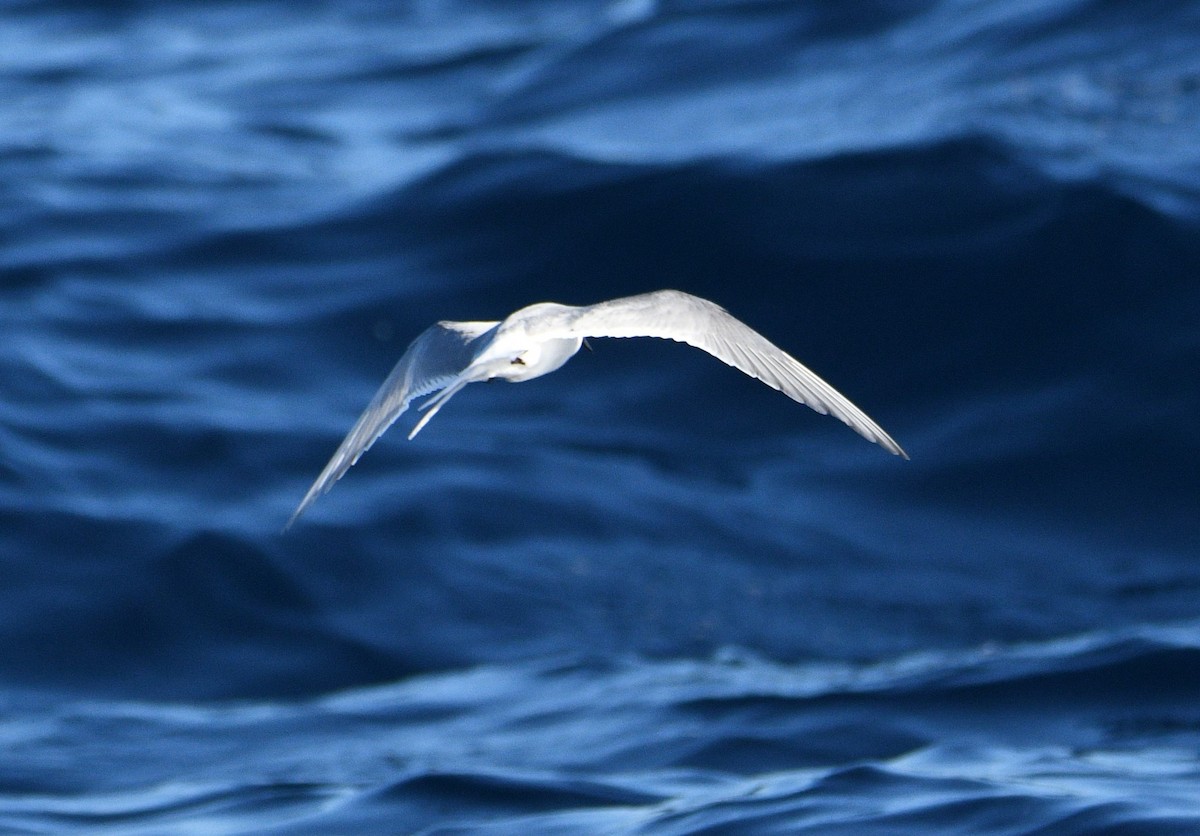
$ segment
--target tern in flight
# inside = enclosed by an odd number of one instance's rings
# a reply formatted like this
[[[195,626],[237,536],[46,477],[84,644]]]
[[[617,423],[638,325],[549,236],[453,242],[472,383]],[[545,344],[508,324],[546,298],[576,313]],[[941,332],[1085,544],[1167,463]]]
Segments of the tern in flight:
[[[589,337],[656,337],[685,343],[702,350],[822,414],[832,414],[867,439],[906,459],[908,455],[880,426],[816,374],[715,303],[680,291],[662,290],[584,306],[541,303],[522,308],[501,321],[437,322],[412,342],[293,513],[288,528],[321,495],[326,493],[408,407],[413,399],[437,393],[417,409],[425,413],[407,436],[411,440],[450,398],[469,383],[498,379],[520,383],[552,372],[564,365]]]

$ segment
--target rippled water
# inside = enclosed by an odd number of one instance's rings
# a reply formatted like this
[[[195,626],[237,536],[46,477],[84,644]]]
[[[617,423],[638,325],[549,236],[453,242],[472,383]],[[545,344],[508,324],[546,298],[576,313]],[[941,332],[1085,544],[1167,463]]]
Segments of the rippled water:
[[[1156,833],[1200,832],[1200,583],[1195,370],[1200,360],[1200,6],[1181,2],[768,3],[423,2],[393,7],[377,2],[335,4],[6,4],[0,32],[0,564],[5,580],[0,617],[0,829],[13,832]],[[658,341],[600,341],[552,376],[517,386],[470,387],[411,443],[392,432],[285,536],[280,527],[409,340],[434,319],[494,319],[533,301],[588,302],[671,286],[714,299],[822,374],[882,424],[913,456],[905,463],[694,350]]]

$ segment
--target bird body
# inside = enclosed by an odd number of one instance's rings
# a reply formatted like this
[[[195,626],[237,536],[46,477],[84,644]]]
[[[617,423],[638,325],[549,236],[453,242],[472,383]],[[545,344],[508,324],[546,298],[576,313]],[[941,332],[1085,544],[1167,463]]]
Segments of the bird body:
[[[502,321],[437,322],[412,342],[294,512],[288,526],[339,479],[417,397],[438,393],[417,408],[425,413],[407,436],[412,439],[450,398],[469,383],[497,379],[519,382],[546,375],[564,365],[589,337],[654,337],[683,342],[701,349],[822,414],[832,414],[867,439],[906,459],[904,451],[883,429],[824,380],[713,302],[677,290],[662,290],[585,306],[539,303],[518,310]]]

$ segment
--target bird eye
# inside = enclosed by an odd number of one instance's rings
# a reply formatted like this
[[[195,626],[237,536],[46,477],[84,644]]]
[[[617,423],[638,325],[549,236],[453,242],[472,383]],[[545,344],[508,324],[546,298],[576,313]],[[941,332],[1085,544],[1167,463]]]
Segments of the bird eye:
[[[520,357],[515,357],[511,362],[512,365],[525,365],[525,361]]]

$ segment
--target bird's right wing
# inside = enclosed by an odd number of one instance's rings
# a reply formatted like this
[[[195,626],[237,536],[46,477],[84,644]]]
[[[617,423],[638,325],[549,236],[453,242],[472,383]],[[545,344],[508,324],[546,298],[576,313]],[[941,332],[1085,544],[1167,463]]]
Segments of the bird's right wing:
[[[485,336],[497,326],[498,322],[459,322],[443,321],[431,326],[412,342],[306,494],[287,523],[288,528],[320,495],[325,494],[407,408],[412,400],[439,390],[453,383],[472,362]]]

